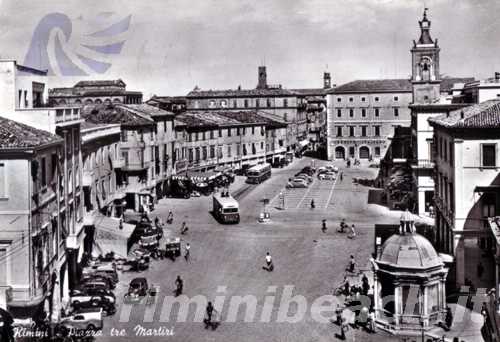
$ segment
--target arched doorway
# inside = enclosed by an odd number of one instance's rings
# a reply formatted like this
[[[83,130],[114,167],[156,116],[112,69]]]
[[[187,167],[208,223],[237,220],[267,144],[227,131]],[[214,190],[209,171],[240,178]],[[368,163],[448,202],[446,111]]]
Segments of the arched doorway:
[[[337,146],[335,149],[335,159],[345,159],[345,148],[342,146]]]
[[[369,159],[370,155],[370,152],[368,147],[366,146],[361,146],[359,149],[359,158],[362,159]]]

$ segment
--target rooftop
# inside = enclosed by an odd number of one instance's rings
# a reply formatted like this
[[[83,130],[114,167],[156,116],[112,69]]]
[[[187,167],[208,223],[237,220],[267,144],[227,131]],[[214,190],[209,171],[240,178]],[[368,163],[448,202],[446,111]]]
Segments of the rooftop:
[[[150,99],[147,101],[152,101],[160,103],[171,104],[181,104],[186,103],[186,97],[184,96],[157,96],[155,95]]]
[[[59,136],[15,121],[0,117],[0,150],[32,148],[41,146],[64,141]]]
[[[440,115],[436,117],[432,117],[428,119],[431,125],[439,126],[447,128],[500,128],[500,100],[489,100],[484,102],[460,109],[452,111],[448,114]]]
[[[188,127],[202,127],[206,126],[213,127],[223,126],[238,125],[242,123],[227,115],[223,116],[216,112],[185,112],[180,114],[175,117],[176,121],[179,121],[183,123]]]
[[[281,88],[267,88],[265,89],[239,89],[217,90],[194,90],[188,93],[186,97],[189,98],[206,98],[233,97],[241,97],[264,96],[297,96],[293,91]]]
[[[74,85],[75,88],[86,87],[106,87],[104,86],[126,87],[126,84],[120,79],[116,79],[118,80],[92,80],[80,81]]]
[[[307,96],[323,96],[327,94],[327,92],[333,90],[333,88],[329,89],[319,88],[305,88],[301,89],[290,89],[290,90],[298,95]]]
[[[155,117],[172,116],[175,114],[174,113],[167,111],[151,105],[145,104],[120,104],[115,106],[126,109],[140,115],[145,115],[151,117]]]
[[[407,233],[405,234],[395,234],[385,241],[381,249],[380,257],[376,260],[378,262],[402,268],[428,268],[438,266],[442,266],[443,262],[430,242],[424,237],[415,233]]]
[[[87,105],[82,108],[82,112],[81,114],[85,121],[95,124],[119,124],[130,127],[137,126],[146,126],[153,125],[154,121],[146,116],[135,113],[129,110],[125,107],[119,106],[95,105]]]
[[[375,79],[373,80],[358,80],[354,81],[338,86],[330,91],[330,93],[344,93],[357,92],[361,93],[380,92],[412,92],[412,85],[409,79]]]

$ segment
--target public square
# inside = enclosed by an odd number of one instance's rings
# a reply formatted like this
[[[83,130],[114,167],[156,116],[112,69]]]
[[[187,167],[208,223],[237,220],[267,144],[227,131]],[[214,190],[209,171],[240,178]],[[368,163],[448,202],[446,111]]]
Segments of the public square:
[[[350,254],[354,255],[361,269],[369,269],[369,259],[373,249],[374,240],[373,223],[397,223],[398,217],[383,215],[379,207],[367,204],[368,188],[353,184],[352,177],[373,176],[373,169],[363,168],[342,169],[344,176],[342,181],[321,181],[316,178],[308,189],[284,189],[287,179],[299,171],[303,166],[311,164],[311,158],[303,158],[282,169],[273,169],[272,178],[259,185],[246,185],[243,178],[238,176],[230,191],[237,194],[242,215],[241,223],[237,225],[221,225],[210,215],[211,197],[202,197],[187,199],[162,199],[152,214],[165,218],[171,209],[174,214],[174,223],[165,229],[166,236],[179,236],[179,228],[182,221],[186,222],[189,228],[188,234],[183,236],[183,242],[191,243],[191,257],[188,263],[181,257],[174,262],[167,259],[152,262],[149,270],[140,274],[126,273],[120,275],[120,282],[116,290],[117,302],[121,301],[131,278],[144,275],[150,284],[161,285],[160,304],[164,295],[172,295],[175,279],[179,274],[184,281],[184,294],[191,298],[197,295],[206,296],[207,300],[213,300],[216,295],[226,295],[226,308],[231,296],[254,295],[258,302],[254,321],[250,323],[244,322],[244,304],[235,322],[224,322],[224,309],[222,313],[223,323],[214,331],[204,329],[203,323],[193,322],[192,316],[184,323],[169,322],[158,323],[161,305],[157,309],[152,323],[144,322],[144,305],[134,305],[129,322],[119,322],[123,305],[118,306],[117,314],[106,319],[103,334],[99,341],[115,341],[117,337],[109,337],[110,328],[125,329],[129,336],[135,336],[134,327],[138,324],[149,329],[161,326],[174,329],[174,337],[141,337],[145,342],[168,338],[177,341],[253,341],[257,340],[274,341],[330,341],[340,329],[337,325],[330,323],[319,323],[311,317],[310,306],[315,299],[332,293],[332,289],[341,283]],[[303,295],[307,300],[308,310],[303,319],[296,323],[276,323],[276,317],[281,293],[286,285],[293,286],[293,295]],[[276,298],[270,322],[260,323],[263,300],[270,286],[276,286]],[[348,239],[346,234],[336,232],[342,218],[357,227],[357,236],[355,240]],[[256,218],[263,209],[262,198],[270,198],[271,223],[259,223]],[[388,335],[379,331],[378,335],[368,334],[360,329],[348,331],[352,338],[363,338],[387,340]],[[267,251],[272,255],[275,266],[273,273],[262,270]],[[281,190],[285,195],[285,210],[277,209]],[[321,228],[321,219],[327,219],[328,232],[322,233]],[[325,318],[334,317],[334,312],[324,312]],[[316,203],[315,210],[309,207],[312,197]],[[227,287],[225,292],[217,292],[219,286]],[[292,303],[289,314],[293,315],[294,307]],[[318,167],[326,162],[315,161]]]

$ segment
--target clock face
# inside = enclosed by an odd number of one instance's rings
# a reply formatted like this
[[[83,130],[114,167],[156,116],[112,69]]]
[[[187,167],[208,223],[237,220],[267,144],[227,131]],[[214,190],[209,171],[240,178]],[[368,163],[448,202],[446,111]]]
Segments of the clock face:
[[[422,27],[427,28],[428,27],[428,23],[429,22],[425,21],[422,23]]]

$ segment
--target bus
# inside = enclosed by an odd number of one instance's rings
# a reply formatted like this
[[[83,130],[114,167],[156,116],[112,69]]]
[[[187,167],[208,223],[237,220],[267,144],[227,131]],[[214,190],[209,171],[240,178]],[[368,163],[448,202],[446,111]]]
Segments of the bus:
[[[219,222],[224,223],[234,223],[238,224],[240,221],[239,208],[239,204],[228,192],[222,191],[213,195],[213,215]]]
[[[246,182],[249,183],[258,184],[262,182],[271,177],[271,165],[267,163],[262,163],[264,164],[259,164],[255,166],[254,166],[247,170],[247,178]]]

